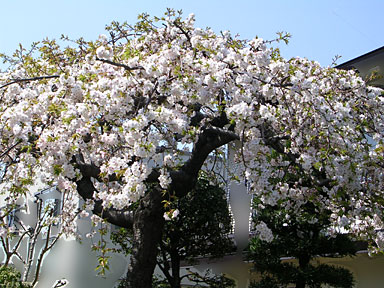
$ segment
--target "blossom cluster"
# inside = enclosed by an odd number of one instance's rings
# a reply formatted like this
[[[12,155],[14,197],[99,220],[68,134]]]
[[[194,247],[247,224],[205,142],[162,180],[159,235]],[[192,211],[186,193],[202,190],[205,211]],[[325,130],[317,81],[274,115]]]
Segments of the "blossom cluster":
[[[1,186],[1,192],[14,198],[21,197],[37,179],[47,184],[57,183],[68,196],[68,206],[64,207],[63,217],[71,218],[78,189],[76,182],[83,177],[72,157],[81,154],[85,162],[100,167],[100,176],[92,178],[96,191],[94,200],[102,200],[103,207],[126,208],[145,194],[147,188],[146,180],[153,170],[161,171],[158,180],[163,189],[167,189],[171,183],[170,171],[182,165],[202,133],[224,113],[228,119],[228,124],[220,126],[221,130],[237,134],[241,143],[235,159],[242,168],[242,176],[246,178],[252,193],[266,204],[284,203],[288,210],[297,209],[309,201],[315,203],[319,212],[328,208],[338,215],[333,220],[348,219],[348,226],[359,225],[358,232],[368,231],[373,222],[360,219],[382,217],[383,180],[383,157],[384,111],[382,90],[365,86],[364,81],[353,71],[339,71],[302,58],[283,59],[261,38],[243,41],[227,32],[217,35],[210,29],[194,28],[194,15],[184,19],[166,19],[164,25],[157,26],[152,23],[135,27],[136,31],[112,44],[105,35],[91,45],[73,50],[57,51],[24,61],[0,75],[1,98],[0,105],[1,148],[3,161],[9,164]],[[259,226],[261,236],[270,241],[272,237],[264,226]],[[26,81],[34,77],[53,75],[58,76]],[[68,232],[76,230],[68,223]],[[201,115],[201,120],[195,123],[196,115]]]

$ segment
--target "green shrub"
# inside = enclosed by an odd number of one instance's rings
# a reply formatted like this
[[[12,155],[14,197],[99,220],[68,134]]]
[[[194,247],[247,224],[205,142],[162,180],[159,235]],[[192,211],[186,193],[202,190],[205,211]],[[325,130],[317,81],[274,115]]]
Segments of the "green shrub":
[[[9,266],[3,266],[1,267],[0,268],[0,287],[5,288],[29,288],[30,286],[21,282],[21,273],[14,268]]]

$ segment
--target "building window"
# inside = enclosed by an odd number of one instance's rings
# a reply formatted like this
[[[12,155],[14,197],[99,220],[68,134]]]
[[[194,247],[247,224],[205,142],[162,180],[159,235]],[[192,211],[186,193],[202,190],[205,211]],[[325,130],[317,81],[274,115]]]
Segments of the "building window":
[[[44,218],[51,217],[55,217],[60,215],[61,211],[61,198],[62,196],[60,191],[54,186],[43,190],[35,194],[36,201],[37,205],[37,214],[44,222]],[[58,223],[54,224],[57,225]]]
[[[15,232],[17,232],[19,229],[20,224],[20,220],[17,215],[17,214],[21,209],[21,207],[19,206],[15,207],[17,208],[11,209],[11,207],[3,207],[3,208],[6,212],[8,209],[8,214],[6,215],[5,226],[9,228]]]
[[[40,212],[41,217],[44,213],[46,213],[54,217],[59,215],[60,213],[60,202],[62,202],[58,199],[54,199],[50,198],[44,201],[42,205],[42,208]],[[47,211],[48,210],[50,211]]]

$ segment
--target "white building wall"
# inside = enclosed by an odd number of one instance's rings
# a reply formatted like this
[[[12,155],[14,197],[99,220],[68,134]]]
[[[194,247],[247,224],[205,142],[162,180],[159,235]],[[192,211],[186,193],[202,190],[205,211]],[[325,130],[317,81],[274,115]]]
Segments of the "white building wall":
[[[120,254],[114,254],[110,261],[110,270],[106,273],[105,277],[97,276],[95,269],[97,265],[97,252],[92,251],[91,246],[92,244],[90,239],[84,237],[82,243],[75,240],[60,240],[48,255],[44,261],[41,277],[37,287],[40,288],[51,288],[55,281],[64,278],[70,282],[65,288],[102,288],[113,287],[120,277],[124,276],[128,263],[124,256]],[[83,231],[83,236],[91,230],[91,225],[90,221],[84,220],[78,220],[79,230]],[[105,237],[109,240],[109,234]]]

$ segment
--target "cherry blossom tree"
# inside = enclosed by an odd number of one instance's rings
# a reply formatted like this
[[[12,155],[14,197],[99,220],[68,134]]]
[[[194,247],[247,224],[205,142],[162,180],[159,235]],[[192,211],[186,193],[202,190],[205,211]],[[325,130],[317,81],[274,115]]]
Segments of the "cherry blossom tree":
[[[194,187],[200,170],[205,170],[208,155],[223,155],[230,149],[240,148],[236,150],[236,177],[247,180],[249,191],[268,205],[276,203],[297,210],[308,202],[313,203],[315,211],[331,210],[334,227],[341,225],[352,233],[382,244],[374,230],[381,225],[383,206],[383,98],[381,90],[366,86],[355,72],[321,67],[318,63],[300,58],[282,59],[272,43],[259,38],[243,40],[227,31],[217,34],[210,29],[195,28],[193,14],[185,18],[170,9],[162,19],[141,15],[136,25],[113,22],[107,29],[109,35],[92,42],[79,39],[62,48],[56,41],[46,40],[34,44],[31,51],[20,48],[13,57],[6,58],[10,64],[9,69],[0,74],[0,105],[1,156],[3,162],[9,163],[1,185],[1,192],[12,202],[26,195],[28,186],[38,181],[48,185],[56,184],[68,200],[61,212],[63,231],[67,235],[76,233],[75,221],[64,221],[72,218],[77,210],[79,196],[86,202],[85,208],[109,222],[133,230],[133,245],[127,287],[151,287],[152,275],[156,264],[157,244],[161,239],[166,208],[163,201],[173,197],[182,198]],[[298,179],[289,183],[282,181],[288,172],[292,179]],[[129,209],[130,205],[138,201],[136,209]],[[276,40],[286,40],[283,34]]]

